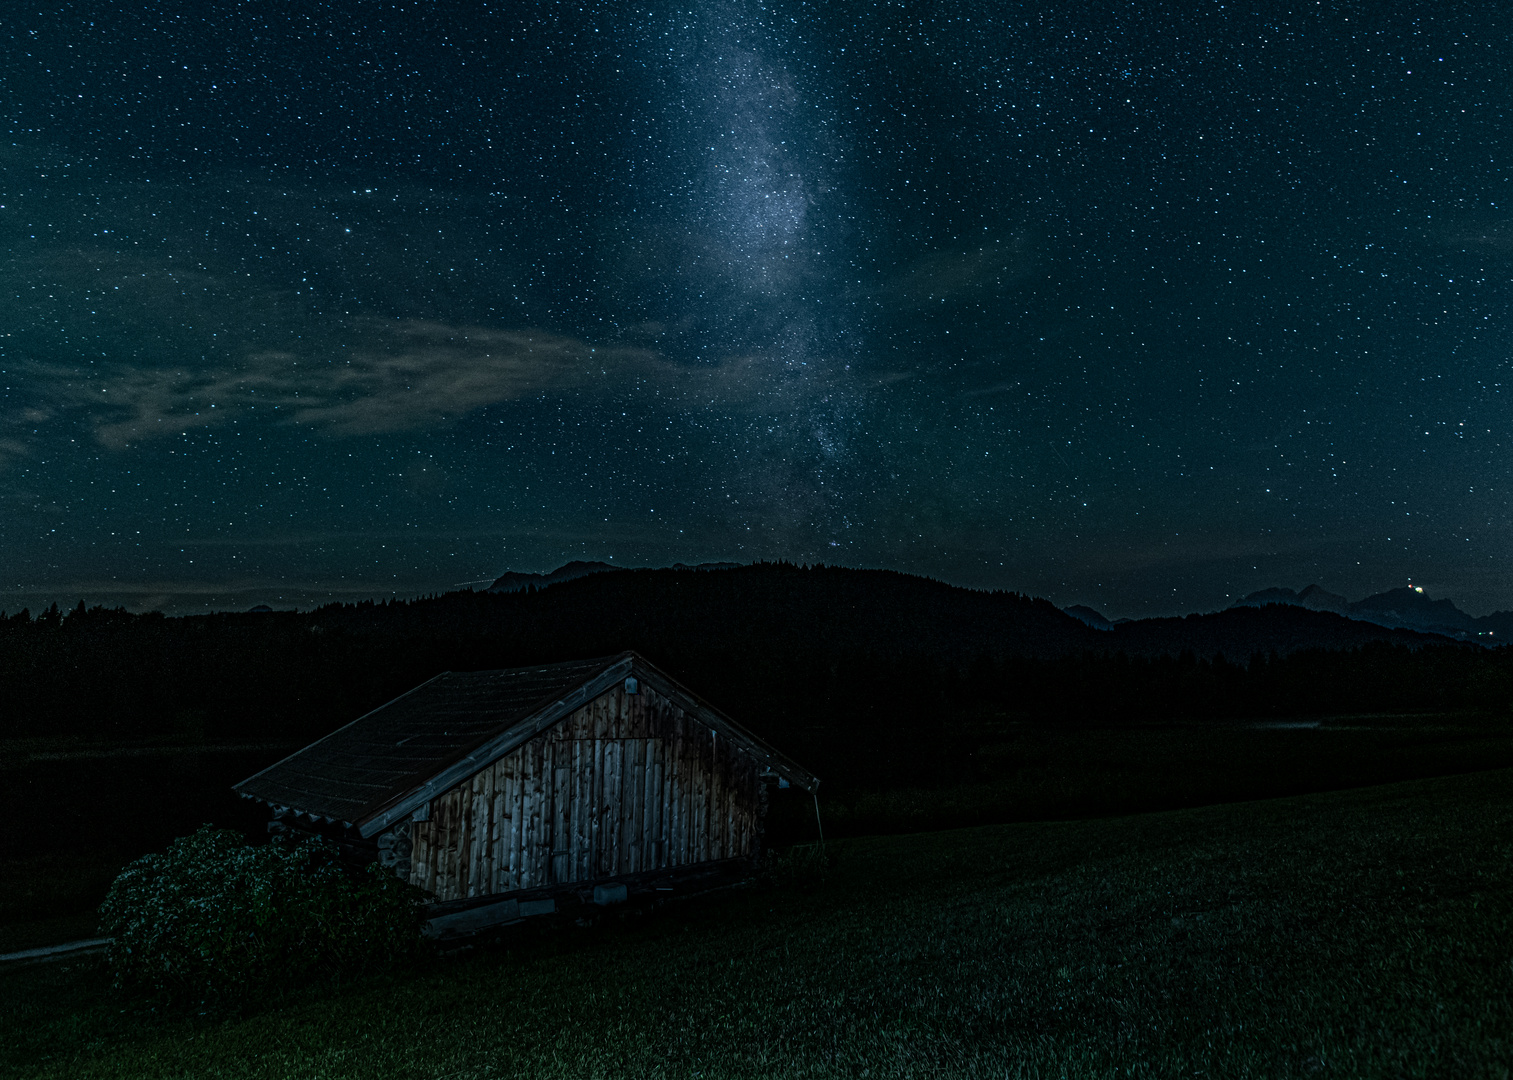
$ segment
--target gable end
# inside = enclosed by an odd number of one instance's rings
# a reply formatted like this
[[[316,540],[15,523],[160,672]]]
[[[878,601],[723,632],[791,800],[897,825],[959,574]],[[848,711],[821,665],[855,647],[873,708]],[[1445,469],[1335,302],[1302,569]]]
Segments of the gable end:
[[[621,682],[631,672],[633,657],[627,656],[563,697],[544,707],[435,774],[424,783],[408,791],[358,824],[360,835],[370,837],[413,815],[421,806],[482,770],[575,710]]]

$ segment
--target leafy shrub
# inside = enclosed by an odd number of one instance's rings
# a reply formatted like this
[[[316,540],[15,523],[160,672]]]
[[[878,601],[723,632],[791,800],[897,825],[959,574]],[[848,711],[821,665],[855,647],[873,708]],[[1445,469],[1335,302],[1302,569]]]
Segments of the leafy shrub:
[[[333,844],[319,840],[251,846],[234,832],[205,825],[192,835],[175,840],[165,853],[148,855],[133,862],[117,877],[100,909],[102,932],[114,938],[106,956],[117,989],[146,992],[171,1005],[221,1006],[255,998],[271,990],[386,968],[414,957],[421,944],[416,905],[422,893],[374,864],[354,873],[339,864]]]

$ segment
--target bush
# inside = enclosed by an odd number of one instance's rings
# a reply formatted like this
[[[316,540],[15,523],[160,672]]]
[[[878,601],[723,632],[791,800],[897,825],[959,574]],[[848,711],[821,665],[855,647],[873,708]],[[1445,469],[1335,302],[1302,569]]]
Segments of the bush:
[[[117,989],[145,992],[170,1005],[211,1007],[243,1002],[281,988],[384,969],[415,957],[421,943],[416,907],[422,893],[373,863],[357,873],[340,866],[333,844],[319,840],[251,846],[234,832],[205,825],[192,835],[175,840],[165,853],[145,856],[130,864],[115,880],[100,910],[102,932],[114,938],[106,957]]]

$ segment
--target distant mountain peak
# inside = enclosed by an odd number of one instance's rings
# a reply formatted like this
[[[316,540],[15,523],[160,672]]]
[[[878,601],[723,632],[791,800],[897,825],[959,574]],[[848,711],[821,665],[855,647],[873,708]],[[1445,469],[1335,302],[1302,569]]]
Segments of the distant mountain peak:
[[[1284,588],[1271,588],[1252,593],[1236,602],[1235,607],[1260,607],[1269,604],[1283,604],[1321,611],[1331,611],[1349,618],[1391,628],[1401,628],[1491,644],[1502,641],[1513,633],[1513,620],[1508,612],[1498,612],[1477,619],[1461,610],[1449,599],[1433,599],[1419,586],[1401,586],[1352,602],[1315,584],[1299,592]]]
[[[1403,586],[1367,597],[1353,605],[1362,608],[1402,608],[1410,610],[1439,610],[1456,609],[1452,601],[1446,599],[1432,600],[1421,587]]]
[[[1102,630],[1113,630],[1115,624],[1101,613],[1084,605],[1073,605],[1063,609],[1064,613],[1095,629]]]
[[[625,569],[598,561],[571,561],[549,573],[536,573],[507,571],[495,580],[488,588],[488,592],[516,592],[528,587],[542,587],[576,579],[599,573]]]
[[[1310,584],[1298,594],[1298,603],[1302,606],[1314,610],[1330,611],[1340,614],[1347,614],[1349,607],[1349,602],[1346,597],[1328,591],[1316,584]]]

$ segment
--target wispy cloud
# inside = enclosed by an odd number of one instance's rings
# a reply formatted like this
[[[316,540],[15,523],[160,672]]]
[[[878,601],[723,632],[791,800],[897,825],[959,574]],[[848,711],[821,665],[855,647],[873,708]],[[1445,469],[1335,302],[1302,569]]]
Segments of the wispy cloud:
[[[591,344],[575,337],[538,330],[504,330],[421,321],[370,321],[356,325],[346,345],[334,339],[316,356],[277,350],[252,352],[240,359],[180,366],[123,364],[82,367],[37,363],[27,366],[27,375],[51,403],[46,415],[85,414],[98,442],[112,448],[248,419],[304,427],[335,437],[427,429],[453,422],[490,406],[565,390],[614,392],[638,385],[681,407],[779,414],[791,412],[841,388],[832,365],[796,365],[762,354],[735,356],[716,364],[680,365],[645,347]]]
[[[1486,255],[1503,256],[1513,253],[1513,222],[1505,212],[1483,209],[1459,212],[1436,213],[1432,219],[1419,223],[1413,234],[1422,242],[1441,248],[1449,248],[1468,253],[1474,252]],[[1390,218],[1380,220],[1380,225],[1374,231],[1382,235],[1401,234],[1402,223]]]
[[[48,420],[52,414],[50,410],[32,407],[0,412],[0,473],[13,463],[32,456],[32,449],[26,441],[26,434]],[[0,496],[6,493],[0,488]]]
[[[302,356],[286,351],[253,352],[239,361],[190,367],[119,365],[78,370],[58,365],[33,365],[29,372],[63,409],[88,410],[97,440],[110,448],[256,416],[280,424],[307,425],[336,436],[415,430],[452,421],[485,407],[545,392],[621,382],[638,374],[665,373],[666,365],[647,349],[601,348],[564,335],[529,330],[509,331],[414,321],[362,324],[348,346],[328,348],[324,356]]]
[[[1476,250],[1501,254],[1513,253],[1513,228],[1502,222],[1489,222],[1482,224],[1448,228],[1437,235],[1439,242],[1445,245],[1471,251]]]

